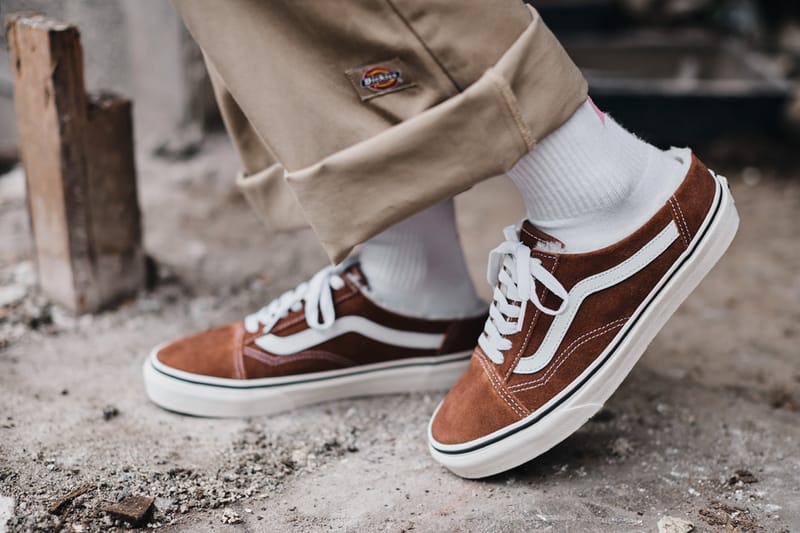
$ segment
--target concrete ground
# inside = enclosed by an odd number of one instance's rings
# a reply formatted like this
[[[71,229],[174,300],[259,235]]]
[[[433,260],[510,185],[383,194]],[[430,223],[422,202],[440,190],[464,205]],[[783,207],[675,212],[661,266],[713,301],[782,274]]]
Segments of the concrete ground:
[[[140,162],[140,192],[145,218],[147,248],[158,264],[158,286],[116,310],[76,319],[35,295],[31,247],[20,172],[0,178],[0,524],[13,531],[106,531],[117,525],[100,507],[130,494],[156,497],[156,511],[149,525],[165,531],[520,531],[653,531],[669,517],[691,522],[696,531],[800,531],[800,230],[800,184],[796,175],[727,168],[742,217],[741,231],[728,255],[676,314],[605,409],[570,439],[531,463],[488,480],[465,482],[431,461],[425,443],[425,425],[442,392],[342,401],[269,418],[214,420],[187,417],[163,411],[146,401],[139,373],[144,356],[158,342],[243,316],[314,273],[326,260],[310,234],[269,236],[231,186],[236,157],[223,137],[213,137],[199,156],[184,162],[167,162],[145,157]],[[470,265],[482,292],[486,252],[498,242],[501,228],[522,212],[507,181],[492,180],[459,197],[459,214]],[[46,510],[55,501],[80,486],[89,488],[55,515]]]

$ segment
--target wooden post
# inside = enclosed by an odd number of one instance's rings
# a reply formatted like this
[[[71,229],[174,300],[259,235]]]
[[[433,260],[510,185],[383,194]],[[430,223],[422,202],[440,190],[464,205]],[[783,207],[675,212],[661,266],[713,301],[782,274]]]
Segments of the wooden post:
[[[130,100],[113,95],[87,96],[85,89],[82,50],[78,28],[36,15],[12,15],[6,21],[14,83],[15,106],[19,135],[20,154],[26,174],[29,212],[36,250],[40,287],[49,298],[78,313],[91,312],[112,304],[135,293],[144,285],[144,257],[141,244],[140,214],[137,197]]]

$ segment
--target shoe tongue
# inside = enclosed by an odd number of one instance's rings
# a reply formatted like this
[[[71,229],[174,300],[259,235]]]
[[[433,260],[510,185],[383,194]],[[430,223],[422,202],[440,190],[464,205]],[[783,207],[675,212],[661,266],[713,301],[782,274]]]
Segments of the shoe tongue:
[[[369,285],[368,281],[361,268],[359,263],[355,263],[344,270],[343,274],[349,277],[357,286],[369,289]]]
[[[520,232],[520,240],[528,247],[550,252],[562,252],[565,247],[563,242],[548,234],[540,230],[530,223],[529,221],[525,220],[522,225]]]

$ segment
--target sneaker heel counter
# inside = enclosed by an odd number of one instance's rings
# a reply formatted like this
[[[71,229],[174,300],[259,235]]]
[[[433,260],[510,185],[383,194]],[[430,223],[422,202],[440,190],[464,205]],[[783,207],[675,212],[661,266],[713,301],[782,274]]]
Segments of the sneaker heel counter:
[[[689,243],[696,235],[713,204],[717,191],[718,180],[713,172],[709,170],[707,166],[694,155],[692,164],[685,180],[671,198],[674,207],[673,212],[673,218],[681,233]]]

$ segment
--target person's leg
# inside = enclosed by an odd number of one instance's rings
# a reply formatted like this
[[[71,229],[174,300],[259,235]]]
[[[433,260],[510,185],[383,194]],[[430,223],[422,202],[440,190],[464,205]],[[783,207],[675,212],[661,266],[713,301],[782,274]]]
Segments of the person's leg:
[[[457,194],[480,181],[504,173],[541,138],[565,122],[586,98],[586,82],[536,13],[516,0],[466,0],[459,2],[436,0],[357,0],[345,2],[259,2],[252,0],[173,0],[180,14],[258,135],[286,168],[286,178],[307,219],[334,263],[343,260],[352,248],[409,216]]]
[[[456,226],[453,201],[449,198],[387,229],[364,243],[359,254],[362,270],[368,281],[368,295],[385,308],[410,316],[445,319],[476,315],[484,310],[486,304],[477,297],[467,269]],[[243,169],[237,178],[237,184],[266,227],[267,231],[284,231],[307,226],[300,207],[283,178],[284,169],[273,152],[261,139],[232,96],[212,63],[206,57],[206,63],[218,105],[229,135],[240,156]]]
[[[490,255],[489,280],[495,286],[490,314],[467,369],[433,416],[429,437],[434,457],[460,475],[478,477],[496,473],[536,457],[580,427],[616,389],[669,316],[722,255],[735,234],[738,218],[724,181],[686,151],[664,154],[640,142],[598,113],[593,120],[585,107],[587,83],[537,15],[514,2],[407,0],[330,3],[175,0],[193,34],[215,64],[255,129],[286,165],[286,180],[333,262],[341,261],[357,244],[491,176],[508,171],[519,187],[532,221],[505,230],[505,240]],[[293,401],[294,388],[285,389],[278,366],[296,378],[310,353],[348,368],[365,364],[364,353],[383,353],[381,363],[401,360],[385,346],[402,344],[404,368],[421,365],[406,350],[438,347],[437,357],[459,348],[475,323],[413,321],[374,305],[366,296],[368,281],[353,263],[329,269],[219,336],[233,349],[205,359],[209,374],[248,380],[264,375]],[[369,391],[396,390],[394,374],[381,374],[379,379],[358,385]],[[195,352],[183,344],[167,358],[178,366]],[[300,403],[333,396],[307,394]],[[384,343],[370,347],[365,337]]]
[[[301,208],[284,179],[285,169],[271,148],[265,143],[237,103],[214,66],[206,55],[204,59],[219,110],[228,134],[239,156],[242,168],[236,177],[236,184],[264,225],[267,232],[286,231],[307,227],[307,222]]]
[[[281,296],[244,320],[177,340],[156,348],[145,365],[145,386],[151,399],[168,409],[203,416],[239,416],[273,413],[309,403],[372,393],[448,387],[463,367],[485,318],[486,305],[476,295],[464,261],[456,226],[452,200],[445,200],[375,235],[363,245],[359,255],[336,268],[326,267],[309,282]],[[214,91],[227,130],[239,154],[243,169],[236,183],[265,224],[267,233],[306,226],[302,210],[284,180],[284,167],[254,129],[214,67],[206,58]]]
[[[176,0],[175,4],[209,62],[228,127],[244,159],[254,147],[258,158],[239,181],[250,201],[273,229],[281,229],[281,213],[302,213],[337,266],[327,268],[242,321],[173,342],[154,351],[146,365],[146,385],[151,398],[168,408],[196,414],[241,415],[272,412],[328,399],[382,392],[447,387],[464,366],[486,316],[466,273],[450,198],[477,182],[505,171],[543,135],[564,122],[586,97],[585,81],[533,10],[506,0],[470,0],[457,3],[434,0],[359,0],[343,3],[300,1],[287,2]],[[362,254],[340,263],[358,243],[364,243]],[[540,94],[522,104],[515,98],[527,90]],[[301,210],[285,199],[290,190]]]

